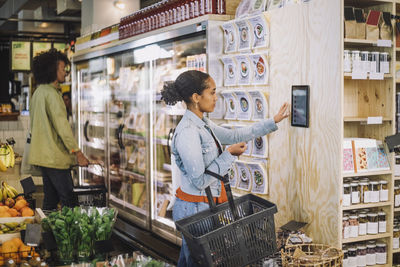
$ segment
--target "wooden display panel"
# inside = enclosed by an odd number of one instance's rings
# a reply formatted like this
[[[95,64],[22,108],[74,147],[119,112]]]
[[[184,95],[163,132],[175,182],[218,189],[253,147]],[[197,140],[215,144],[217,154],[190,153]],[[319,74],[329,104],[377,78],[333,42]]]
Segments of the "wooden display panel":
[[[339,19],[342,13],[340,1],[320,0],[297,5],[289,5],[284,8],[267,12],[271,32],[270,47],[270,82],[269,91],[270,115],[274,116],[283,102],[290,102],[290,94],[291,86],[301,84],[310,85],[310,128],[291,127],[289,119],[280,123],[278,131],[269,135],[270,167],[269,171],[270,183],[270,200],[278,205],[278,213],[274,216],[278,226],[292,219],[311,223],[306,228],[307,233],[317,242],[339,246],[339,233],[341,185],[341,144],[343,121],[341,110],[341,83],[343,75],[341,71],[341,35]]]

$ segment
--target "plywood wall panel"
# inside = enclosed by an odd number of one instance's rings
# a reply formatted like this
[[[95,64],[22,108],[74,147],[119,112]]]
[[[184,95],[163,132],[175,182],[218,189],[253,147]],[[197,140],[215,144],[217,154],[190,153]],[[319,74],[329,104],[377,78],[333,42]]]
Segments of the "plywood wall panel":
[[[270,55],[270,93],[269,102],[271,115],[275,114],[283,102],[290,102],[291,85],[306,84],[310,85],[310,128],[291,128],[289,119],[279,124],[279,130],[269,135],[270,153],[270,199],[278,204],[278,213],[276,217],[278,223],[285,222],[291,219],[310,222],[307,231],[317,242],[338,245],[339,235],[339,212],[341,176],[341,141],[343,133],[341,82],[343,78],[341,70],[341,1],[321,0],[297,5],[293,5],[267,13],[271,28]]]

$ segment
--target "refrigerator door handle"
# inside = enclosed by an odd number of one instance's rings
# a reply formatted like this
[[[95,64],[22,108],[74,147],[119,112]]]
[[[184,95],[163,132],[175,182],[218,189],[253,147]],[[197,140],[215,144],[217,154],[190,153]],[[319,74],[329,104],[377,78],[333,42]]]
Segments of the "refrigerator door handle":
[[[121,150],[122,148],[122,151],[125,147],[123,143],[122,137],[123,131],[123,130],[125,127],[125,125],[124,124],[120,124],[117,131],[118,144]]]
[[[87,142],[91,141],[90,140],[88,136],[87,129],[89,125],[89,120],[87,120],[84,125],[84,129],[83,130],[84,136]]]

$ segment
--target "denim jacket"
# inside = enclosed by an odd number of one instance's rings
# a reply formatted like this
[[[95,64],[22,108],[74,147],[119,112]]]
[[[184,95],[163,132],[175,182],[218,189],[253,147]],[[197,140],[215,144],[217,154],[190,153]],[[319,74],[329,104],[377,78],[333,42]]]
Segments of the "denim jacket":
[[[222,176],[226,174],[236,158],[227,151],[220,154],[216,143],[211,133],[211,130],[220,144],[225,145],[233,144],[241,142],[245,142],[277,130],[277,127],[273,119],[267,119],[257,122],[250,126],[236,129],[227,129],[217,125],[207,118],[201,119],[191,111],[187,110],[176,128],[172,141],[172,152],[175,157],[177,166],[181,170],[182,174],[180,187],[183,192],[193,195],[205,195],[205,188],[210,186],[213,197],[220,196],[221,188],[221,182],[212,176],[205,174],[205,168]]]

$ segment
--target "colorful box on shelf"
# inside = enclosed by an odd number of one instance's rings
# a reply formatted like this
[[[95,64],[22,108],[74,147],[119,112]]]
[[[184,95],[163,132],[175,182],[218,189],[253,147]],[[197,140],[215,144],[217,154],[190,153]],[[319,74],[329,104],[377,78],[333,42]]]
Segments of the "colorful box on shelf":
[[[103,29],[94,33],[89,34],[78,38],[77,39],[75,46],[75,50],[78,51],[106,44],[115,41],[119,40],[119,37],[118,24],[111,26]]]
[[[382,141],[377,140],[373,139],[359,138],[345,138],[343,142],[343,173],[364,173],[380,171],[385,170],[390,170],[390,166],[388,161],[387,154],[384,148]]]

